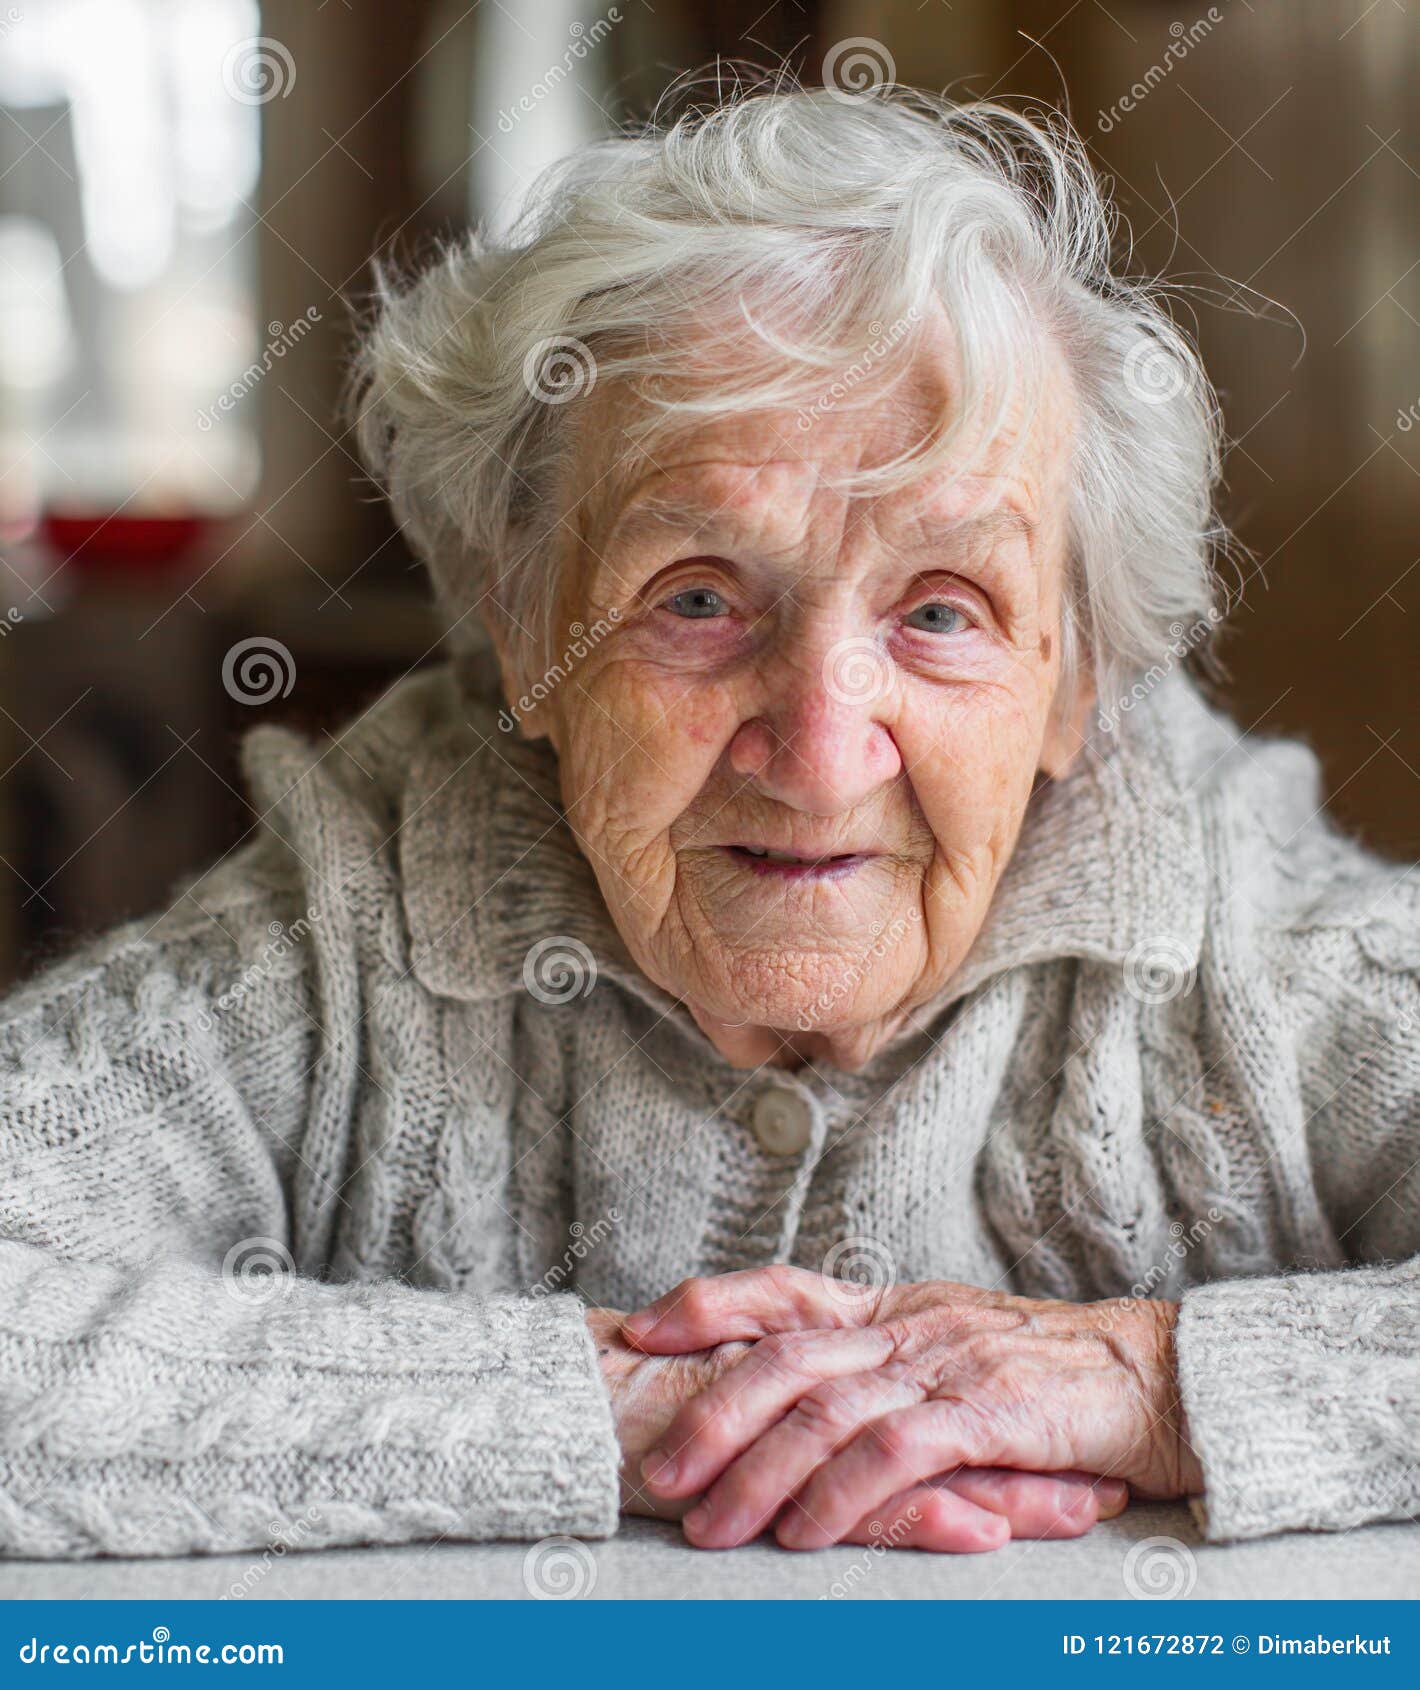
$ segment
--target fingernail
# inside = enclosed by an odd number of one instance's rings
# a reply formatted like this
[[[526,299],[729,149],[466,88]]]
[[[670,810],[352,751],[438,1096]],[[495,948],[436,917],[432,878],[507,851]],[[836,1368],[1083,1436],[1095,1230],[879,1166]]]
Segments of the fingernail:
[[[667,1485],[674,1482],[677,1471],[677,1463],[664,1449],[654,1448],[642,1459],[641,1470],[643,1478],[649,1483],[657,1485]]]
[[[1098,1511],[1102,1518],[1112,1518],[1124,1511],[1129,1499],[1128,1483],[1115,1479],[1101,1480],[1097,1490]]]
[[[653,1328],[656,1323],[655,1317],[647,1312],[641,1311],[626,1317],[623,1323],[623,1332],[634,1338],[644,1337]]]
[[[698,1504],[684,1516],[683,1523],[684,1528],[692,1532],[699,1532],[706,1526],[710,1518],[711,1510],[708,1503],[703,1502]]]

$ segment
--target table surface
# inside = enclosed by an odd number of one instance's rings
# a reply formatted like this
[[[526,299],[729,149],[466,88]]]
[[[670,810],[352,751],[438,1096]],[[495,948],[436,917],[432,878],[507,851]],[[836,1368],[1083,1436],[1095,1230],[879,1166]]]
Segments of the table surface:
[[[1082,1598],[1413,1598],[1420,1594],[1420,1524],[1386,1524],[1339,1534],[1292,1534],[1228,1546],[1205,1545],[1185,1506],[1139,1504],[1076,1541],[1014,1544],[989,1554],[966,1556],[848,1547],[810,1553],[784,1552],[769,1540],[727,1552],[694,1551],[672,1525],[629,1519],[615,1538],[593,1544],[553,1538],[537,1545],[452,1543],[174,1559],[0,1562],[0,1599],[68,1598],[207,1599],[224,1597],[361,1599],[585,1597],[691,1599],[840,1597],[889,1599]]]

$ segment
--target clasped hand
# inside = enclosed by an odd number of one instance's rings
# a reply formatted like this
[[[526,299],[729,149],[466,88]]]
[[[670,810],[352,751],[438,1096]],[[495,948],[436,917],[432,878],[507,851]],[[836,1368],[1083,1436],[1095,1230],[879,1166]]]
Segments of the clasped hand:
[[[947,1281],[862,1288],[803,1269],[779,1266],[688,1280],[634,1315],[590,1314],[622,1439],[624,1510],[682,1518],[688,1541],[706,1549],[741,1545],[770,1527],[786,1548],[818,1548],[841,1540],[962,1552],[996,1548],[1012,1537],[1073,1537],[1124,1508],[1130,1490],[1153,1499],[1198,1493],[1203,1481],[1182,1421],[1173,1348],[1176,1303],[1122,1300],[1083,1304],[1018,1298]]]

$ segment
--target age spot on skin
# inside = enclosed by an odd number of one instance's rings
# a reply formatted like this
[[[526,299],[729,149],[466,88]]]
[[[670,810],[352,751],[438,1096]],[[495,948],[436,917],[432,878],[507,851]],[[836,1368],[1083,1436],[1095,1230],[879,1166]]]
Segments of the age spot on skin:
[[[1039,651],[1042,661],[1048,662],[1050,658],[1052,650],[1052,642],[1049,634],[1043,634],[1041,638]]]

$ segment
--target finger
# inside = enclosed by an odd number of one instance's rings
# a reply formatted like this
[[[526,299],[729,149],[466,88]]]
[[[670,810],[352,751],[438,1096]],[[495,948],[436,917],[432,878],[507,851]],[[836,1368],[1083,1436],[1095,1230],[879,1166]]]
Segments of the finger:
[[[891,1410],[874,1417],[814,1471],[784,1511],[779,1527],[779,1541],[787,1547],[819,1548],[833,1542],[893,1496],[926,1482],[933,1476],[966,1465],[1000,1465],[1003,1452],[991,1446],[981,1420],[954,1400],[934,1400]]]
[[[800,1268],[777,1266],[688,1279],[660,1298],[625,1318],[621,1328],[628,1342],[650,1353],[680,1353],[736,1339],[757,1339],[773,1333],[867,1325],[874,1317],[883,1295],[882,1287],[863,1287]]]
[[[879,1365],[871,1370],[819,1384],[805,1394],[725,1469],[684,1523],[687,1538],[701,1547],[730,1547],[756,1538],[820,1467],[878,1417],[921,1400],[921,1388],[897,1370]],[[877,1505],[895,1492],[930,1479],[935,1469],[928,1465],[879,1491],[869,1502]],[[866,1507],[837,1522],[835,1541],[869,1511]]]
[[[878,1327],[844,1331],[775,1335],[756,1344],[742,1360],[678,1410],[658,1444],[642,1461],[641,1476],[648,1489],[663,1497],[687,1496],[707,1489],[727,1467],[811,1391],[829,1381],[869,1371],[881,1365],[891,1352],[891,1339]]]
[[[964,1467],[933,1482],[1007,1519],[1013,1538],[1058,1539],[1080,1536],[1103,1518],[1115,1517],[1127,1504],[1127,1486],[1121,1481],[1074,1472],[1034,1473],[1011,1469]]]
[[[981,1507],[956,1490],[923,1485],[895,1497],[857,1523],[843,1540],[877,1549],[915,1549],[946,1553],[979,1553],[1002,1547],[1012,1536],[1010,1525],[999,1513]]]

